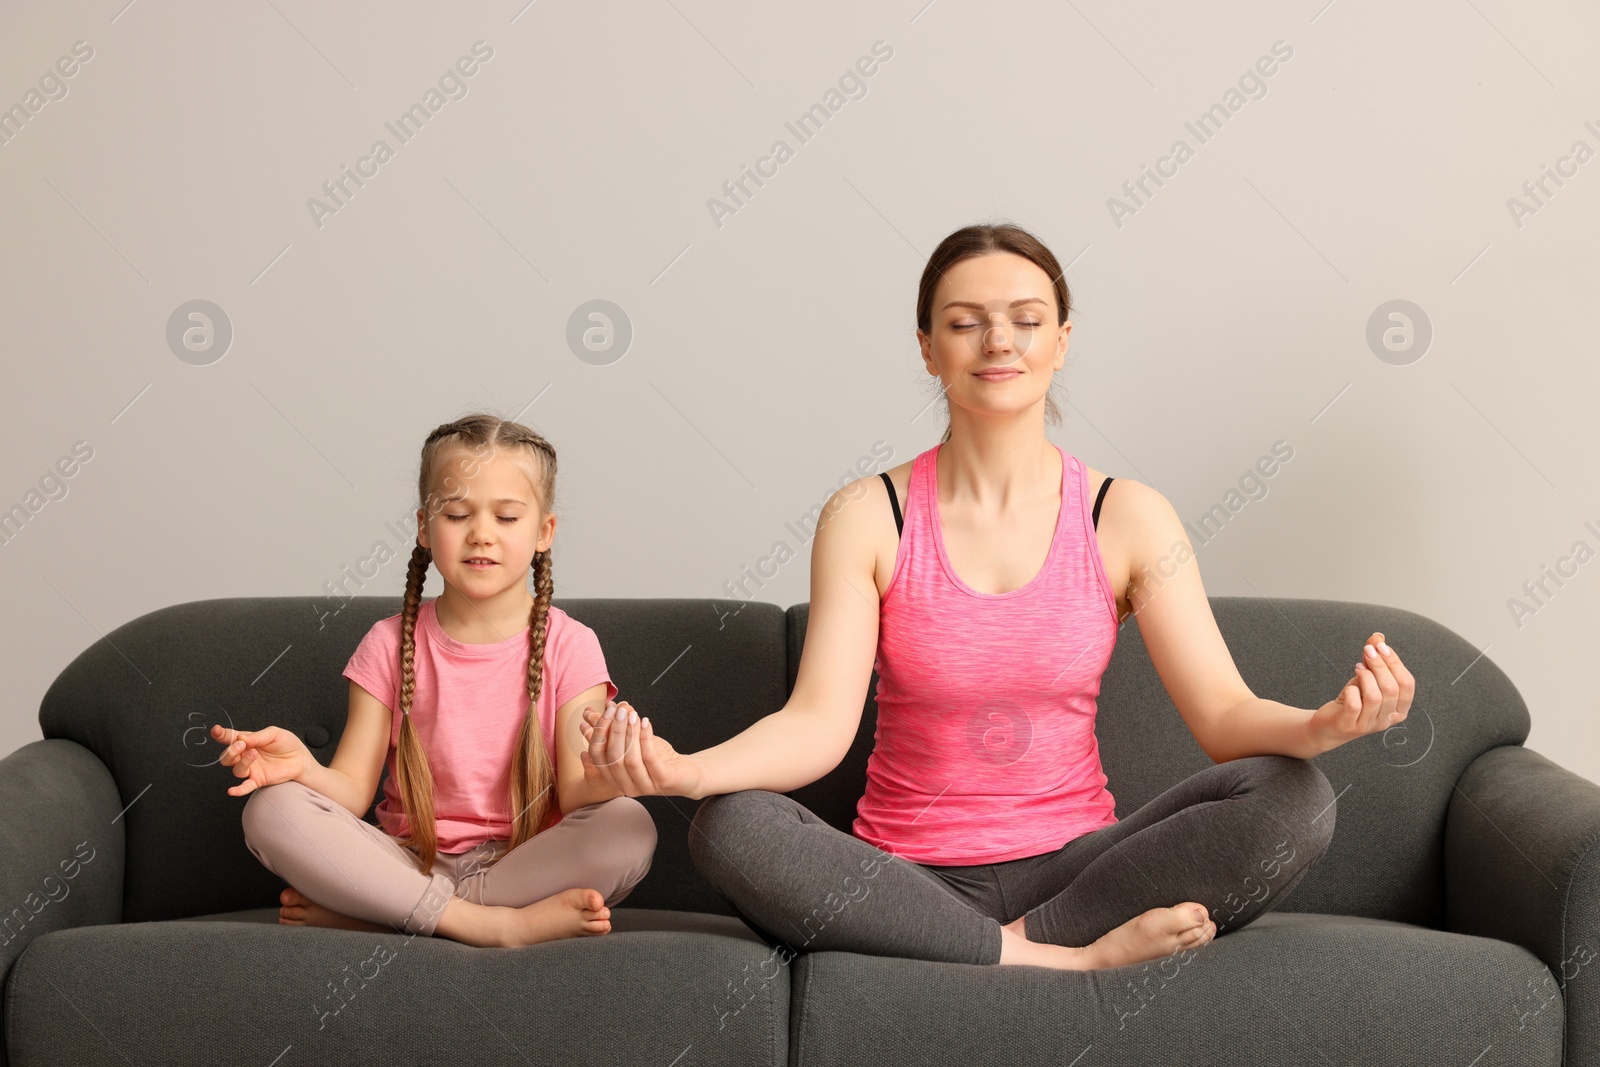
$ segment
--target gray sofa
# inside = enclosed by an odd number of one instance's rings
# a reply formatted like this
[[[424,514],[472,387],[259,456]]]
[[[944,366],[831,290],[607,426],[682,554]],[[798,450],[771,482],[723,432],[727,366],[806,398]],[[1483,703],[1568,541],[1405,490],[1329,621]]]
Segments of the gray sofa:
[[[5,1052],[10,1064],[369,1064],[430,1063],[723,1064],[1387,1064],[1600,1066],[1600,789],[1523,747],[1530,715],[1507,676],[1455,633],[1406,610],[1331,601],[1216,597],[1212,609],[1247,681],[1257,694],[1310,708],[1334,697],[1367,634],[1382,629],[1420,681],[1409,723],[1317,758],[1338,795],[1331,849],[1277,908],[1191,957],[1090,973],[936,963],[835,952],[806,953],[789,962],[746,927],[691,866],[687,840],[695,801],[645,797],[660,832],[654,869],[615,913],[611,935],[512,949],[479,949],[440,939],[277,926],[278,881],[249,854],[208,723],[293,728],[326,763],[346,722],[344,663],[371,623],[400,609],[395,598],[353,598],[331,616],[311,597],[217,599],[155,610],[94,643],[62,672],[41,704],[42,739],[0,761],[0,891]],[[683,751],[719,742],[783,703],[797,669],[808,607],[691,599],[573,599],[556,603],[598,631],[616,684]],[[1135,623],[1124,624],[1100,697],[1099,740],[1120,816],[1207,764],[1151,668]],[[792,794],[832,824],[848,831],[875,729],[871,695],[851,753],[829,776]]]

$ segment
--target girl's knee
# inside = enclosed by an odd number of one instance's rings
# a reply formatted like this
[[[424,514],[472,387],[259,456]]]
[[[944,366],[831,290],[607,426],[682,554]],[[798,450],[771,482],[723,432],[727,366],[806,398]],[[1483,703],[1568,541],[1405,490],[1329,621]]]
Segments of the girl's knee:
[[[627,841],[631,851],[649,857],[653,856],[658,840],[658,836],[654,820],[648,809],[634,797],[617,797],[604,803],[608,816],[615,820],[616,828],[615,832]]]
[[[256,788],[247,798],[241,813],[241,822],[247,847],[259,857],[259,849],[290,824],[291,815],[288,809],[304,802],[311,791],[297,780]]]
[[[282,787],[293,783],[279,783],[281,784],[255,788],[248,796],[242,810],[241,819],[247,842],[267,824],[276,820],[279,814],[268,810],[278,808],[283,795]]]
[[[613,906],[628,896],[652,868],[658,837],[653,817],[645,806],[633,797],[618,797],[598,805],[606,819],[606,849],[619,865],[618,876],[621,880],[606,901],[607,906]]]

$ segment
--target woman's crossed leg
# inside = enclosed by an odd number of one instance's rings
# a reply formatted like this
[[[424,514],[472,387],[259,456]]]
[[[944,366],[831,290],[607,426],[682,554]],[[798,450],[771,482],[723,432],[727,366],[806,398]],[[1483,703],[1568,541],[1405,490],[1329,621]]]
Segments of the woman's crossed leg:
[[[1236,929],[1264,910],[1266,899],[1244,879],[1272,864],[1275,899],[1281,899],[1326,847],[1332,824],[1330,788],[1319,770],[1302,760],[1268,755],[1211,767],[1169,790],[1121,822],[1070,842],[1056,852],[1000,864],[953,867],[926,865],[902,859],[833,827],[790,797],[760,789],[707,798],[692,821],[689,845],[697,869],[768,944],[800,951],[829,949],[938,961],[1091,969],[1132,964],[1202,945],[1222,931]],[[1288,838],[1293,856],[1272,846]]]
[[[1072,840],[1055,852],[994,865],[1006,913],[1017,917],[1008,925],[1036,943],[1075,944],[1129,920],[1153,899],[1189,898],[1206,903],[1218,935],[1236,931],[1282,901],[1321,857],[1330,843],[1335,823],[1334,792],[1320,769],[1307,760],[1279,755],[1261,755],[1214,764],[1169,788],[1117,823]]]

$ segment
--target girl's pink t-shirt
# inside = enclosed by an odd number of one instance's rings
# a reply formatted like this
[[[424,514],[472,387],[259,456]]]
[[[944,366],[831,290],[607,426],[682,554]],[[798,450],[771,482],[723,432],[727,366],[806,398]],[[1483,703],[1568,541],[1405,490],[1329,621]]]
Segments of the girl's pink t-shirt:
[[[489,840],[511,840],[510,770],[517,738],[527,713],[528,629],[495,644],[466,644],[451,637],[439,626],[433,599],[420,605],[415,632],[414,667],[416,681],[410,715],[428,758],[433,781],[438,851],[460,854]],[[605,683],[607,700],[616,696],[595,631],[551,605],[544,651],[544,674],[536,712],[547,750],[555,761],[555,711],[588,688]],[[354,653],[343,673],[392,711],[385,795],[376,812],[379,824],[390,836],[403,837],[411,833],[398,789],[395,764],[402,717],[399,709],[401,613],[375,622]],[[545,828],[561,820],[561,812],[553,804]]]

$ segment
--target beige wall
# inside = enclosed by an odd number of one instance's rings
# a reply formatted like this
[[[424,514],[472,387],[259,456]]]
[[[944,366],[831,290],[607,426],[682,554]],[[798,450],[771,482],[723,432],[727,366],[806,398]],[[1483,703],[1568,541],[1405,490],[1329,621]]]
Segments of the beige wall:
[[[1210,593],[1361,600],[1410,608],[1452,627],[1510,673],[1533,709],[1532,748],[1599,780],[1600,561],[1589,561],[1520,621],[1510,604],[1580,544],[1600,551],[1593,322],[1600,187],[1600,76],[1591,54],[1598,16],[1569,5],[1235,4],[1226,17],[1188,5],[898,3],[785,9],[691,3],[392,5],[133,3],[9,6],[0,23],[0,106],[23,105],[0,130],[0,307],[6,365],[0,413],[0,508],[22,503],[64,456],[73,474],[0,550],[0,596],[9,608],[0,754],[36,739],[39,697],[72,656],[124,621],[174,602],[235,595],[314,595],[368,556],[412,506],[415,454],[427,429],[479,406],[519,413],[561,448],[558,595],[716,597],[781,542],[796,552],[757,593],[780,606],[808,599],[804,517],[852,467],[901,462],[937,442],[944,418],[912,344],[913,295],[926,256],[946,232],[974,220],[1007,219],[1034,229],[1062,258],[1078,307],[1065,381],[1072,402],[1051,438],[1098,468],[1156,486],[1194,523],[1281,440],[1294,454],[1199,555]],[[1368,342],[1368,320],[1390,300],[1410,300],[1431,323],[1432,344],[1381,360]],[[569,320],[596,298],[620,307],[633,333],[622,359],[569,345]],[[195,299],[220,307],[233,336],[191,354],[168,322]],[[758,165],[771,175],[729,214],[707,203]],[[420,102],[427,122],[403,140],[389,126]],[[392,563],[363,591],[398,593],[403,566]],[[829,118],[803,141],[791,127],[816,104]],[[1202,141],[1197,123],[1216,104],[1226,119]],[[1169,175],[1129,198],[1146,165]]]

